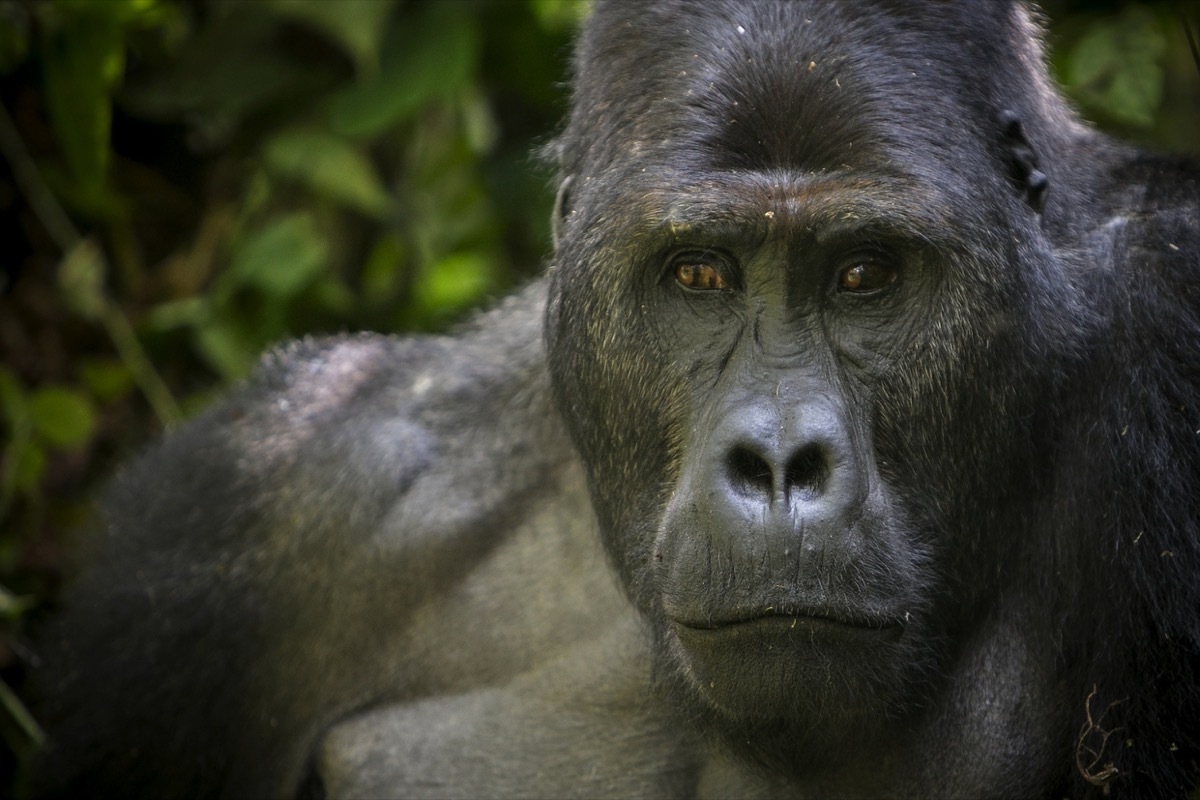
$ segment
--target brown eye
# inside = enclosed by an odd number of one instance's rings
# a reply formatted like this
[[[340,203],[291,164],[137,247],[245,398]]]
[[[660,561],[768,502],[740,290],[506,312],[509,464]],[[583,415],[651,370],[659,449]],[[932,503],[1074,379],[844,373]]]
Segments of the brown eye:
[[[868,261],[863,261],[852,265],[844,269],[839,276],[839,288],[844,291],[863,294],[870,293],[886,288],[895,280],[896,274],[892,269],[880,263]]]
[[[697,290],[722,290],[727,288],[727,284],[721,274],[713,267],[708,264],[685,262],[676,265],[674,273],[676,281],[682,286]]]

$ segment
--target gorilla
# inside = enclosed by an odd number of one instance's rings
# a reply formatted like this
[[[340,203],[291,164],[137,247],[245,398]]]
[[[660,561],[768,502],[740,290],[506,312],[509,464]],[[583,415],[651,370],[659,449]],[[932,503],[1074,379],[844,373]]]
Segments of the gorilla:
[[[125,469],[107,497],[105,534],[63,614],[46,630],[35,696],[54,741],[37,763],[29,791],[38,796],[391,797],[1183,797],[1200,782],[1200,164],[1130,150],[1080,122],[1046,73],[1038,13],[1021,0],[600,0],[577,40],[570,116],[550,152],[559,170],[553,257],[544,277],[446,337],[345,336],[292,343],[266,356],[253,378]]]

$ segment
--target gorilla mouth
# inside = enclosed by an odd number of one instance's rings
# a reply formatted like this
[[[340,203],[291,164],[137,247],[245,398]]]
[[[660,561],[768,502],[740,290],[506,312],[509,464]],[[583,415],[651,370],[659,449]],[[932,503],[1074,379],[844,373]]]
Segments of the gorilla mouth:
[[[839,614],[819,609],[773,610],[737,615],[724,619],[699,622],[674,620],[679,633],[686,638],[713,636],[754,634],[783,636],[792,635],[806,636],[812,640],[837,640],[866,638],[876,638],[895,641],[902,635],[905,627],[903,620],[884,617],[870,617]]]
[[[830,613],[826,608],[791,608],[732,615],[690,623],[675,620],[671,629],[678,649],[672,649],[675,666],[686,678],[688,684],[721,715],[740,720],[825,719],[823,697],[835,696],[848,701],[876,688],[880,681],[879,664],[895,665],[904,662],[899,649],[906,625],[884,617]]]

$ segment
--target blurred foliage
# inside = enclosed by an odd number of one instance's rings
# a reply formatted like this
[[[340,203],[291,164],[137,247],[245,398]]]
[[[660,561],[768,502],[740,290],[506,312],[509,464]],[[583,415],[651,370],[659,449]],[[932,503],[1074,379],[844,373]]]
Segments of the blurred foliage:
[[[287,336],[357,329],[428,330],[443,328],[465,309],[508,290],[538,270],[549,238],[550,172],[530,156],[540,139],[548,139],[566,108],[562,86],[571,33],[588,6],[576,0],[257,0],[0,0],[0,402],[0,670],[10,679],[36,660],[17,637],[17,624],[53,596],[72,549],[70,531],[87,530],[87,499],[114,463],[162,428],[194,412],[222,387],[244,375],[262,349]],[[0,681],[0,731],[9,752],[28,749],[41,735]],[[11,760],[0,746],[0,775]]]
[[[1200,67],[1188,43],[1188,26],[1193,37],[1200,36],[1200,4],[1195,0],[1163,0],[1159,2],[1133,2],[1129,0],[1043,0],[1042,4],[1052,19],[1050,44],[1055,72],[1085,117],[1125,139],[1158,149],[1197,153],[1200,149]]]
[[[464,310],[509,289],[535,272],[547,252],[550,174],[530,153],[551,135],[565,110],[564,78],[571,34],[588,4],[575,0],[0,0],[0,404],[0,674],[11,677],[37,660],[18,636],[20,621],[51,602],[72,545],[68,531],[85,529],[87,499],[120,456],[209,401],[213,393],[245,374],[261,350],[287,336],[356,329],[388,331],[441,329]],[[1200,84],[1174,4],[1049,0],[1055,68],[1086,116],[1146,144],[1194,152],[1200,139]],[[11,751],[28,749],[41,735],[0,680],[0,732]]]

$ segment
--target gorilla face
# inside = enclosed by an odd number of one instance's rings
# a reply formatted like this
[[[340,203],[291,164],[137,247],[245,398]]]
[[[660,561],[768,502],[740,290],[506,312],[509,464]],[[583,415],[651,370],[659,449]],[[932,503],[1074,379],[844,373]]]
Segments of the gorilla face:
[[[602,5],[581,48],[577,109],[562,143],[569,184],[547,328],[552,373],[561,406],[586,464],[609,552],[633,599],[654,625],[662,674],[687,705],[741,741],[770,729],[772,742],[825,759],[849,738],[880,733],[915,707],[953,649],[955,633],[985,612],[984,601],[1014,555],[1011,532],[1022,528],[1013,498],[1028,496],[1048,456],[1032,446],[1042,421],[1032,397],[1045,396],[1049,337],[1058,287],[1039,234],[1037,213],[1011,186],[996,118],[963,119],[963,87],[917,71],[925,55],[879,50],[870,27],[889,21],[842,19],[838,5],[766,2],[738,8],[735,19],[688,6],[617,10]],[[639,30],[661,30],[670,16],[675,37],[637,40]],[[620,32],[621,51],[603,50]]]

